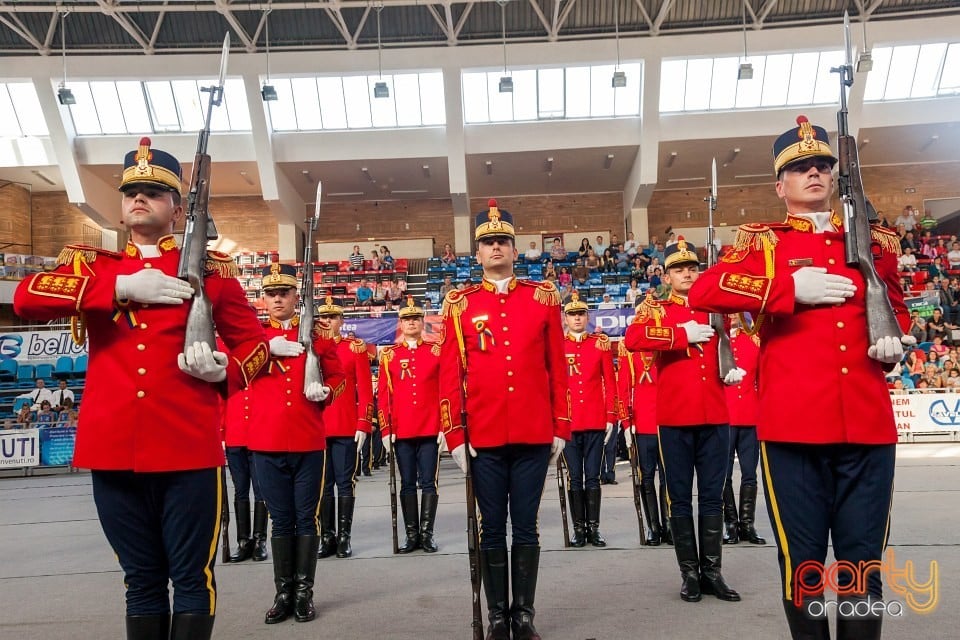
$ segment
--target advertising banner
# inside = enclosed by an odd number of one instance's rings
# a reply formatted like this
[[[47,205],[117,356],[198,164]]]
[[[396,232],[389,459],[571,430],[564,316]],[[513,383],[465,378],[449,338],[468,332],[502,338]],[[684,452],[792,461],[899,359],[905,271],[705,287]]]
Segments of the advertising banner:
[[[0,431],[0,468],[16,468],[37,466],[40,462],[40,456],[39,429],[6,430]]]
[[[76,426],[67,427],[50,427],[40,429],[40,464],[44,466],[56,466],[69,465],[72,461],[76,437]]]
[[[960,393],[908,393],[906,394],[892,394],[891,396],[898,433],[914,433],[955,431],[960,429]]]
[[[53,361],[62,356],[76,357],[87,353],[87,345],[78,345],[74,343],[69,330],[45,331],[19,331],[0,332],[0,360],[12,359],[23,362],[36,361]]]

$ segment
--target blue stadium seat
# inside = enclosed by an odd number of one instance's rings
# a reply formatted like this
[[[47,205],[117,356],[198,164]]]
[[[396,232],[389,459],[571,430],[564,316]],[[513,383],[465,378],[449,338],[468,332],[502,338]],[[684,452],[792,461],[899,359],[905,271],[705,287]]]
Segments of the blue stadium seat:
[[[88,358],[88,354],[84,354],[77,357],[74,363],[74,369],[73,378],[84,378],[87,372]]]
[[[52,382],[54,379],[53,372],[54,374],[54,366],[48,363],[35,365],[35,378],[42,378],[46,382]]]
[[[73,367],[74,365],[73,358],[69,356],[60,356],[57,360],[53,370],[53,377],[60,379],[69,379],[73,374]]]
[[[18,367],[17,361],[13,359],[7,359],[0,362],[0,381],[7,382],[11,382],[15,381],[17,377]]]
[[[35,369],[33,364],[18,364],[17,377],[17,382],[19,386],[27,386],[32,387],[35,379]]]
[[[22,398],[18,398],[14,401],[13,408],[13,412],[14,414],[18,413],[24,405],[29,406],[31,403],[31,399],[26,397]]]

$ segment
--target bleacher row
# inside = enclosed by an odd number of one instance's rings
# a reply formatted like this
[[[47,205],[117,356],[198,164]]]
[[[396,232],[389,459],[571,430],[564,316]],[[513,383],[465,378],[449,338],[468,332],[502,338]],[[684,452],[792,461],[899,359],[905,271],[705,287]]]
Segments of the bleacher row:
[[[919,293],[924,290],[927,282],[931,279],[928,268],[932,266],[934,261],[930,258],[917,256],[917,266],[918,270],[913,272],[903,271],[900,272],[901,279],[907,279],[907,290],[911,293]],[[960,277],[960,269],[947,269],[946,272],[950,277]]]
[[[75,358],[68,356],[61,356],[54,364],[46,363],[37,364],[23,363],[10,359],[0,361],[0,415],[6,415],[14,411],[15,400],[16,396],[29,392],[35,388],[36,378],[42,378],[48,387],[55,390],[58,381],[62,379],[68,380],[68,384],[74,392],[76,406],[79,407],[87,369],[88,356],[84,354]]]

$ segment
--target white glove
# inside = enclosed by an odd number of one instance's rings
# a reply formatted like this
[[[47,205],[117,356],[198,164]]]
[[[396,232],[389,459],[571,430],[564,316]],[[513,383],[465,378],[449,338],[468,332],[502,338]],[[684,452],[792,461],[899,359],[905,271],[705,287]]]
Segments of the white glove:
[[[357,430],[355,433],[354,439],[357,445],[358,449],[363,447],[367,437],[367,433],[361,430]]]
[[[552,465],[556,463],[557,458],[563,450],[567,441],[554,435],[550,451],[550,457],[549,464]]]
[[[689,343],[692,344],[707,342],[715,335],[715,330],[709,324],[701,324],[693,320],[680,325],[685,332]]]
[[[909,335],[903,335],[900,339],[901,344],[905,347],[915,347],[917,344],[917,340],[915,336]]]
[[[196,342],[192,346],[188,346],[183,353],[178,354],[178,365],[181,371],[196,378],[209,382],[220,382],[226,378],[226,370],[228,359],[225,353],[213,350],[206,343]]]
[[[465,445],[461,444],[456,447],[450,452],[453,459],[464,474],[467,474],[467,462],[465,454]],[[469,448],[469,452],[470,456],[475,458],[477,454],[476,450],[471,445]]]
[[[605,446],[608,443],[612,435],[614,428],[614,423],[608,421],[606,424],[605,436],[603,441]]]
[[[723,380],[724,384],[731,386],[739,384],[744,378],[746,374],[745,370],[739,367],[735,367],[729,371]]]
[[[382,437],[382,441],[384,450],[388,452],[392,451],[392,443],[396,441],[396,437],[395,434],[391,434]]]
[[[851,279],[844,276],[827,273],[827,269],[820,267],[802,267],[792,274],[795,286],[795,299],[797,303],[814,305],[819,304],[837,304],[854,295],[856,288]]]
[[[271,355],[282,357],[293,357],[301,355],[304,351],[304,347],[300,342],[290,341],[283,335],[279,335],[270,339],[269,346]]]
[[[624,439],[626,448],[629,450],[633,445],[635,429],[632,425],[624,430]]]
[[[900,339],[888,336],[878,340],[875,345],[871,345],[868,349],[868,356],[882,363],[889,364],[899,363],[903,356],[903,345]]]
[[[439,432],[437,439],[438,449],[441,451],[445,450],[447,447],[445,436],[443,432]]]
[[[193,288],[186,282],[155,269],[143,269],[131,275],[120,275],[116,276],[115,293],[117,298],[123,300],[129,300],[141,303],[160,304],[182,304],[184,300],[191,298],[194,292]]]
[[[305,397],[309,400],[315,402],[322,402],[330,395],[330,388],[317,382],[312,382],[307,388],[304,393]]]

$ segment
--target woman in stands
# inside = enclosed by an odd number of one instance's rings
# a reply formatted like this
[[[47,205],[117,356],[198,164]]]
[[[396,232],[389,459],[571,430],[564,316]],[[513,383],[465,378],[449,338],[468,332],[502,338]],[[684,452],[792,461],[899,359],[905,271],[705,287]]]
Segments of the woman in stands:
[[[57,421],[59,426],[76,426],[78,417],[78,412],[73,405],[73,400],[65,397],[62,408],[58,415]]]
[[[543,279],[546,280],[552,276],[555,281],[557,278],[557,273],[552,259],[548,259],[545,264],[543,271]]]
[[[450,243],[446,243],[443,248],[443,252],[440,258],[441,263],[446,266],[455,266],[457,257],[454,252]]]
[[[617,260],[613,250],[607,247],[604,251],[600,259],[600,271],[606,273],[616,273],[617,269]]]
[[[584,263],[590,273],[595,273],[599,271],[601,264],[599,257],[596,254],[594,250],[591,247],[587,252],[587,254]]]
[[[559,273],[557,278],[558,282],[561,287],[565,287],[572,283],[572,276],[569,270],[566,266],[562,266]]]
[[[40,405],[40,409],[36,415],[35,422],[42,424],[50,424],[56,422],[57,414],[52,411],[51,403],[47,400],[43,400]]]
[[[375,248],[371,253],[370,262],[370,269],[374,271],[379,271],[381,268],[381,260],[378,252]]]
[[[35,415],[29,403],[24,403],[21,407],[17,417],[16,421],[20,428],[29,428],[35,419]]]
[[[380,259],[381,263],[381,268],[385,270],[393,270],[395,262],[393,257],[390,252],[387,246],[381,246],[381,255]]]
[[[581,241],[581,244],[578,250],[578,253],[580,257],[585,259],[588,255],[588,252],[592,250],[592,247],[590,243],[588,238],[584,237]]]

